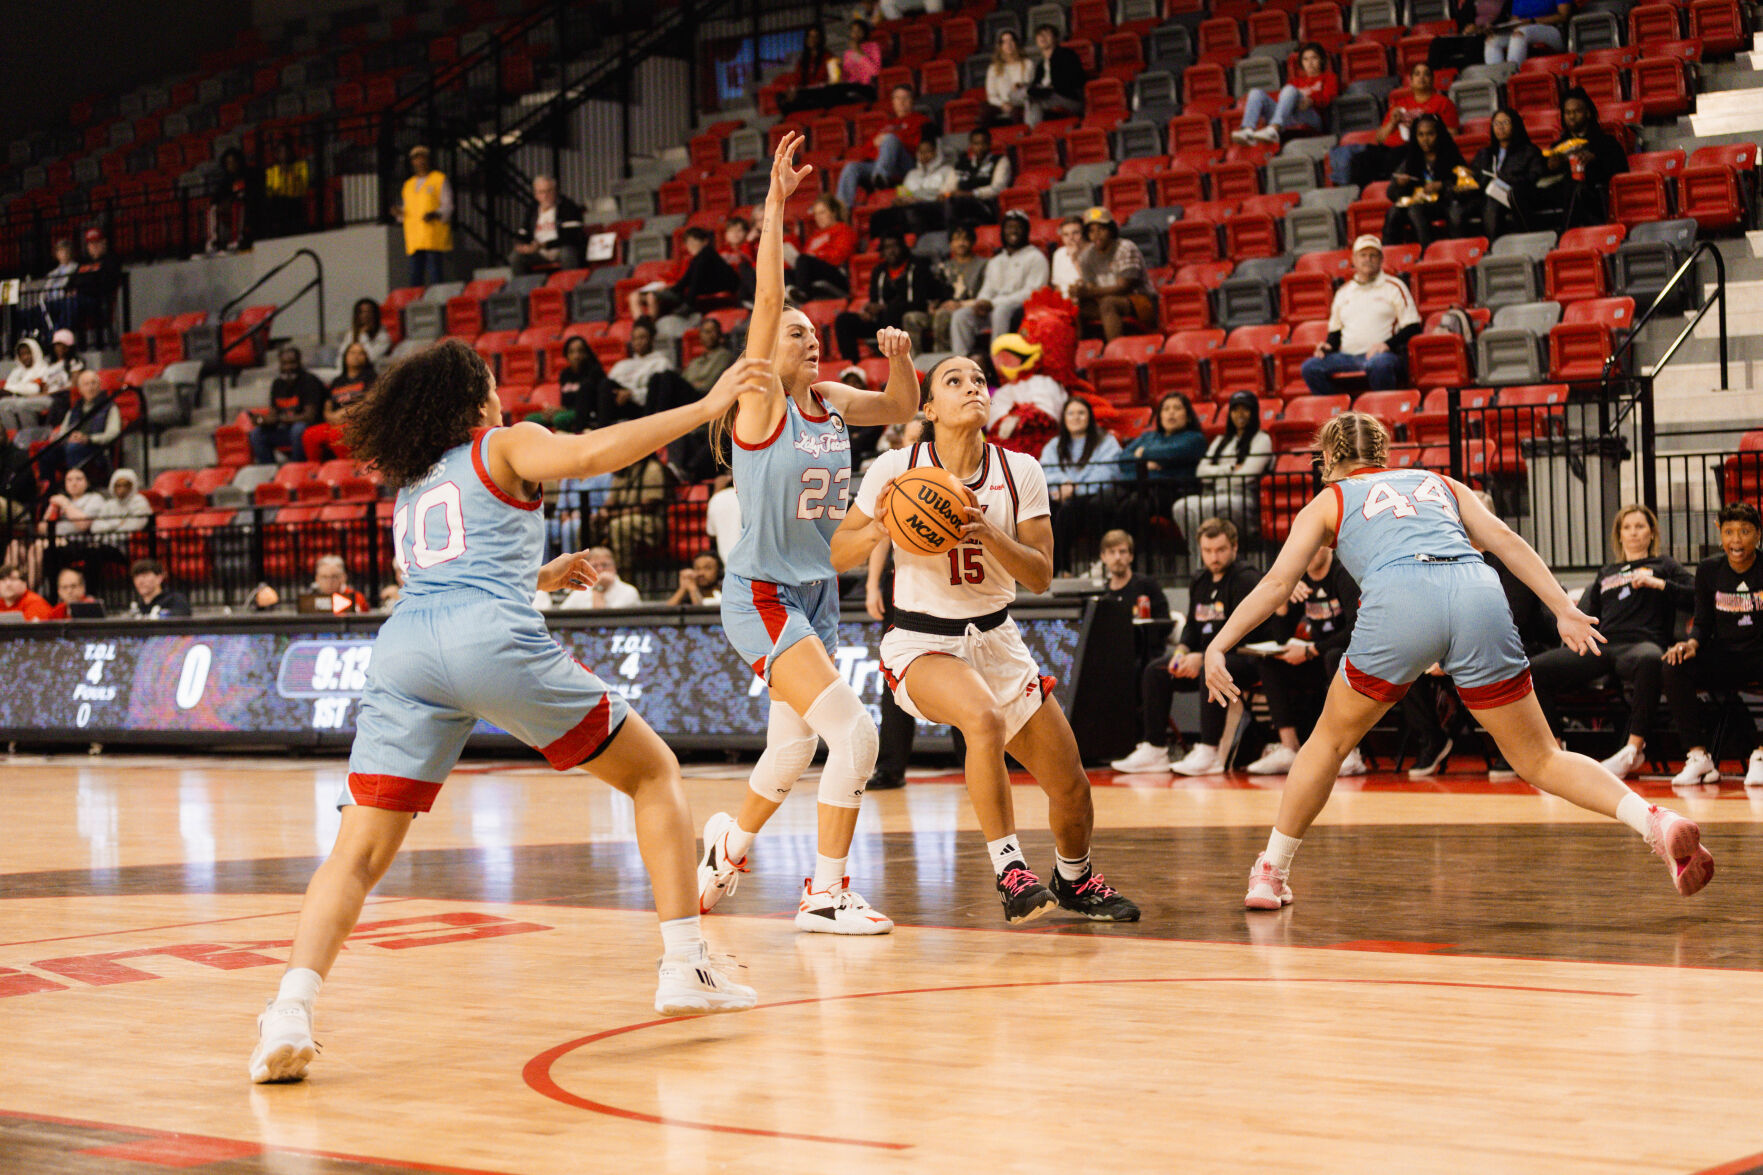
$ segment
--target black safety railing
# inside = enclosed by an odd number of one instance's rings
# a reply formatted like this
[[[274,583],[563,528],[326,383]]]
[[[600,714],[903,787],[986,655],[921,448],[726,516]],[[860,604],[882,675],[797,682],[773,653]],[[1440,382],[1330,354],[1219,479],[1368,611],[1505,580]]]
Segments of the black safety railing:
[[[237,383],[237,372],[244,364],[232,360],[234,348],[245,347],[253,357],[266,349],[275,320],[309,294],[314,294],[318,338],[327,338],[325,322],[325,283],[323,262],[315,251],[302,248],[264,274],[223,306],[217,316],[218,324],[215,328],[220,333],[219,346],[223,348],[223,371],[227,373],[221,382],[219,406],[221,418],[227,419],[227,389]],[[253,323],[244,333],[231,340],[226,339],[225,326],[229,316],[256,292],[302,258],[310,260],[314,275],[295,291],[277,302],[269,314]]]
[[[1633,352],[1642,329],[1660,313],[1661,307],[1678,305],[1674,295],[1681,282],[1699,280],[1699,260],[1704,254],[1712,258],[1715,271],[1714,293],[1703,302],[1646,376],[1651,377],[1670,362],[1678,350],[1711,309],[1716,310],[1718,329],[1718,356],[1721,390],[1729,386],[1727,325],[1726,320],[1726,279],[1724,257],[1717,245],[1710,241],[1701,241],[1682,263],[1650,305],[1636,319],[1622,340],[1605,361],[1603,375],[1606,384],[1612,384],[1622,372],[1633,369]]]

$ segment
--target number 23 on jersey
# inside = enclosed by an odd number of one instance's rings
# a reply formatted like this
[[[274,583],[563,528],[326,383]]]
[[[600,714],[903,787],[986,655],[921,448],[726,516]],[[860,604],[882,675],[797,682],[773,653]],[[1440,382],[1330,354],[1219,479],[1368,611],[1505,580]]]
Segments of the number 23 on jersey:
[[[823,517],[841,521],[847,514],[851,469],[846,465],[835,472],[813,466],[802,471],[803,487],[798,498],[796,518],[803,520],[817,520]],[[835,486],[834,499],[830,504],[826,499]]]
[[[1376,483],[1368,494],[1362,508],[1362,516],[1369,520],[1387,511],[1397,518],[1407,518],[1419,512],[1416,502],[1430,502],[1454,514],[1457,508],[1450,492],[1438,480],[1428,479],[1413,491],[1412,500],[1384,482]]]

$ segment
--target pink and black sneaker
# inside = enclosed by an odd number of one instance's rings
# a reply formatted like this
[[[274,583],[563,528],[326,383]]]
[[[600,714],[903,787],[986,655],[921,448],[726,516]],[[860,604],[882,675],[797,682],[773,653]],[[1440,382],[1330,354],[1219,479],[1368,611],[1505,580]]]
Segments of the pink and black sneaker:
[[[1675,887],[1682,896],[1691,896],[1707,885],[1714,873],[1712,854],[1701,844],[1699,826],[1694,822],[1668,809],[1655,806],[1649,806],[1646,842],[1670,866]]]

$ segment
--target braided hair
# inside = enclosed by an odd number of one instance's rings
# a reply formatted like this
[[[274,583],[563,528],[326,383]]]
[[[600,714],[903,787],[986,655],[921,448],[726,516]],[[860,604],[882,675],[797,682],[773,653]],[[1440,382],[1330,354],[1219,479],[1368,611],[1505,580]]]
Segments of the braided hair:
[[[1349,410],[1342,412],[1326,421],[1317,432],[1313,446],[1321,455],[1325,468],[1337,468],[1346,464],[1379,467],[1387,464],[1391,437],[1387,427],[1375,417],[1367,413]]]

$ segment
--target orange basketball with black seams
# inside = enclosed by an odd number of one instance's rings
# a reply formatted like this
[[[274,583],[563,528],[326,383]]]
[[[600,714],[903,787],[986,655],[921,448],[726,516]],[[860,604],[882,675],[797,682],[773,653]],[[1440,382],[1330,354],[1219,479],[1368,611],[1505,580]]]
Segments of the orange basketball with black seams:
[[[923,555],[937,555],[962,542],[962,528],[970,521],[965,510],[978,501],[948,470],[932,466],[912,468],[895,479],[884,506],[882,522],[896,547]]]

